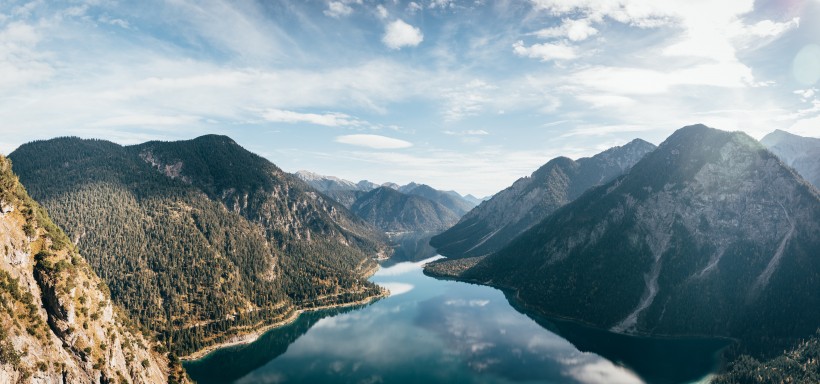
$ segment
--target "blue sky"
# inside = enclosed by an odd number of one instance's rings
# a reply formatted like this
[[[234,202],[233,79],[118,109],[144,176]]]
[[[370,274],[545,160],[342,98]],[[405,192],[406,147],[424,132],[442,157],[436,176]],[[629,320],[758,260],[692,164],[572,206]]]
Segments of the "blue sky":
[[[587,0],[540,0],[498,1],[481,0],[199,1],[0,1],[0,152],[7,154],[25,141],[70,135],[108,139],[122,144],[191,138],[208,133],[225,134],[288,171],[307,170],[354,180],[419,182],[481,196],[496,192],[555,156],[583,157],[639,137],[657,144],[679,127],[700,122],[725,130],[743,130],[757,139],[777,128],[806,136],[820,136],[820,0],[731,1]]]

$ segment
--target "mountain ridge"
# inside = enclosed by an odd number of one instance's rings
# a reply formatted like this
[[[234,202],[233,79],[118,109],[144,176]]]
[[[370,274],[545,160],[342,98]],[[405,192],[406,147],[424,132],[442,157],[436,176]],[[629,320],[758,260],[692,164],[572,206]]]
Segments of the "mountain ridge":
[[[608,181],[626,171],[645,154],[654,149],[654,145],[636,138],[623,146],[614,147],[588,158],[583,158],[576,161],[563,156],[555,158],[540,167],[529,176],[518,179],[513,185],[499,192],[464,215],[455,226],[431,239],[431,244],[443,255],[451,258],[472,257],[487,255],[500,249],[514,238],[562,206],[576,198],[592,186]]]

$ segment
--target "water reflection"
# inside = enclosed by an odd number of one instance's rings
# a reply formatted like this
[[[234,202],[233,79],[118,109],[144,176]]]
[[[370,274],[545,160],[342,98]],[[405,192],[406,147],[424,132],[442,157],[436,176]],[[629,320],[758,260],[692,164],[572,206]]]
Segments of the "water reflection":
[[[398,263],[380,270],[371,280],[393,290],[393,295],[366,307],[351,311],[306,313],[290,326],[270,332],[253,344],[217,352],[199,361],[186,364],[192,377],[200,382],[271,383],[299,382],[318,383],[591,383],[683,382],[691,377],[697,379],[708,373],[715,360],[711,358],[713,351],[672,349],[678,366],[693,354],[705,356],[706,366],[687,376],[658,375],[637,361],[642,359],[657,370],[665,370],[669,361],[656,360],[656,352],[670,347],[662,342],[634,352],[636,360],[618,348],[622,340],[610,340],[604,335],[532,317],[525,312],[514,309],[503,292],[492,288],[452,281],[436,280],[421,273],[421,262]],[[549,329],[566,335],[567,340]]]
[[[439,232],[405,232],[401,233],[391,233],[389,236],[394,252],[388,265],[393,263],[409,261],[415,262],[433,257],[437,255],[436,251],[429,243],[430,239]]]

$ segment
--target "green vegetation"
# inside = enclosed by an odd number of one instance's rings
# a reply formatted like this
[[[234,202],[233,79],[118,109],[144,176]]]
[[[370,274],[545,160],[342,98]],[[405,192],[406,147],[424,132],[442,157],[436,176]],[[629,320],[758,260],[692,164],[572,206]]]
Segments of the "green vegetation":
[[[774,358],[764,361],[760,361],[748,355],[742,355],[730,364],[726,372],[714,378],[711,384],[745,384],[778,383],[812,384],[820,382],[820,333],[815,336],[802,341],[795,347]]]
[[[128,148],[104,141],[63,138],[23,145],[10,156],[22,181],[77,244],[80,251],[110,290],[111,297],[147,330],[158,334],[176,354],[185,355],[234,334],[273,322],[294,309],[355,301],[380,293],[377,287],[362,277],[376,265],[371,258],[382,245],[380,235],[341,206],[313,193],[309,186],[276,168],[272,163],[246,151],[224,136],[206,136],[192,141],[173,143],[152,142]],[[64,246],[72,244],[67,238],[54,242]],[[70,268],[71,264],[57,264],[49,268]]]

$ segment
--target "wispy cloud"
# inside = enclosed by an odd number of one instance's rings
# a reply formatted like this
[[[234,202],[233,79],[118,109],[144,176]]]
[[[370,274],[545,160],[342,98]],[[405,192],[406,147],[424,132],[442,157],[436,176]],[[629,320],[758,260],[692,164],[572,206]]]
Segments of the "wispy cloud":
[[[336,137],[335,141],[340,143],[364,147],[376,149],[395,149],[408,148],[413,146],[413,144],[404,140],[379,135],[367,134],[354,134],[352,135],[345,135]]]
[[[275,109],[268,109],[262,113],[262,117],[269,122],[284,123],[308,123],[318,125],[334,127],[343,126],[358,126],[363,123],[357,119],[342,113],[326,113],[322,114],[308,113],[301,113],[287,110]]]

